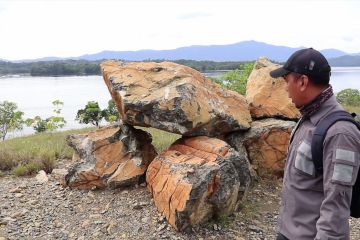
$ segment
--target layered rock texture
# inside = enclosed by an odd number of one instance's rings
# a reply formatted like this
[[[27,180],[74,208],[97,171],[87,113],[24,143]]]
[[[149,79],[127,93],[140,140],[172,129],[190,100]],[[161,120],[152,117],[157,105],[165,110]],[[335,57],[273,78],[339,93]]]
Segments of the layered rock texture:
[[[285,81],[271,78],[268,73],[278,66],[262,58],[257,61],[248,81],[246,98],[235,92],[226,90],[207,79],[200,73],[188,67],[169,62],[134,62],[126,63],[115,61],[106,61],[101,64],[104,80],[115,103],[123,123],[85,134],[69,136],[67,142],[75,149],[77,162],[66,174],[65,181],[66,186],[84,189],[106,187],[114,188],[140,183],[146,174],[147,187],[153,196],[155,205],[173,227],[181,231],[204,222],[213,217],[221,217],[229,215],[238,209],[249,188],[252,179],[256,177],[253,168],[261,177],[269,174],[282,175],[290,133],[296,122],[286,120],[299,118],[298,111],[287,96]],[[151,136],[146,132],[133,128],[133,126],[151,127],[183,135],[180,139],[158,155],[151,143]]]
[[[65,177],[65,183],[68,187],[83,189],[100,188],[108,186],[113,188],[135,184],[145,180],[144,174],[148,166],[157,154],[154,148],[151,144],[152,138],[147,132],[133,128],[132,126],[119,124],[107,127],[85,134],[70,135],[66,139],[69,145],[74,148],[79,159],[71,168]]]
[[[238,150],[243,151],[245,146],[250,162],[255,170],[257,171],[258,175],[263,176],[270,174],[278,176],[283,176],[284,166],[286,158],[289,139],[292,130],[296,122],[273,119],[266,119],[264,120],[254,121],[251,126],[250,130],[246,132],[233,132],[226,137],[226,141],[233,147]]]
[[[230,132],[238,130],[247,130],[250,126],[251,118],[247,103],[244,97],[237,93],[232,91],[223,90],[220,86],[205,78],[200,72],[188,67],[174,63],[168,62],[157,63],[153,62],[134,62],[126,63],[114,61],[106,61],[101,64],[104,79],[107,86],[123,121],[131,125],[145,126],[149,126],[185,136],[197,136],[201,135],[212,136],[218,136]]]
[[[214,216],[219,217],[226,216],[238,209],[239,204],[246,193],[250,183],[251,178],[249,169],[250,169],[246,154],[237,152],[226,143],[219,139],[201,136],[199,137],[187,138],[181,139],[176,142],[167,150],[161,153],[150,165],[147,171],[146,180],[148,184],[148,188],[153,195],[155,204],[159,210],[173,227],[179,230],[184,230],[193,225],[201,223]]]
[[[300,113],[288,96],[286,89],[286,82],[281,79],[275,79],[270,77],[269,72],[279,67],[279,65],[272,63],[266,58],[260,58],[255,64],[253,70],[248,79],[246,93],[246,98],[249,104],[250,111],[253,118],[257,119],[274,117],[275,118],[289,119],[294,120],[300,118]]]

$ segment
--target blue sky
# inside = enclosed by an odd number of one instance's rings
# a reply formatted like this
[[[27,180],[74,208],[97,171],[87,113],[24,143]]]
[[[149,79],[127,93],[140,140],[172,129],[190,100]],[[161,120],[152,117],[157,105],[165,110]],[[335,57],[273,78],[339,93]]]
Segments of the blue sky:
[[[344,0],[274,0],[153,0],[44,0],[0,0],[0,59],[15,60],[37,58],[50,56],[65,57],[78,56],[108,50],[120,51],[127,50],[154,49],[173,49],[179,47],[194,45],[216,45],[229,44],[247,40],[254,40],[276,45],[295,47],[313,47],[318,49],[335,48],[351,53],[360,53],[360,1]]]

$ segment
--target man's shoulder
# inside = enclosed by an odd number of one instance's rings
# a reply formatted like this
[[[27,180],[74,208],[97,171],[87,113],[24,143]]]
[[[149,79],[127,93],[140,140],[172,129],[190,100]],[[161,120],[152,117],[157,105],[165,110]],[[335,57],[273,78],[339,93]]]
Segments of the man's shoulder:
[[[351,137],[360,142],[360,131],[354,123],[347,121],[339,121],[335,123],[328,129],[325,140],[335,136],[338,135],[342,135],[346,136]]]

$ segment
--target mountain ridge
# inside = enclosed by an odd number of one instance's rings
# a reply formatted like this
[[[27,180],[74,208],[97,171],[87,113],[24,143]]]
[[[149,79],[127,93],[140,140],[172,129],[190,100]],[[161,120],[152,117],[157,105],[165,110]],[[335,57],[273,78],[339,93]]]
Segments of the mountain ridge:
[[[283,62],[295,51],[305,47],[295,47],[279,46],[257,41],[251,40],[225,45],[195,45],[165,50],[157,50],[145,49],[134,51],[116,51],[106,50],[92,54],[86,54],[76,57],[68,57],[64,58],[56,57],[46,57],[35,59],[28,59],[12,61],[13,62],[30,62],[56,60],[67,60],[71,59],[76,60],[86,60],[90,61],[106,59],[119,59],[128,61],[159,60],[178,60],[183,59],[201,61],[213,61],[217,62],[230,61],[252,61],[264,56],[274,61]],[[330,59],[347,56],[360,56],[360,53],[349,53],[336,49],[333,48],[320,50],[326,58]],[[350,59],[356,59],[357,63],[357,57]]]

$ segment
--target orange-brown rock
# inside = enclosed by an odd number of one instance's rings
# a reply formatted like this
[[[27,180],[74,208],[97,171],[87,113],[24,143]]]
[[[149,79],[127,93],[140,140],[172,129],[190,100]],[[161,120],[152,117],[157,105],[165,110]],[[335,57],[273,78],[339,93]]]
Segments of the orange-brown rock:
[[[251,128],[248,132],[236,132],[229,134],[226,138],[226,140],[231,146],[240,151],[246,148],[250,162],[255,170],[256,170],[259,176],[263,176],[269,174],[273,174],[277,176],[281,176],[283,175],[285,159],[286,159],[288,143],[291,132],[295,125],[295,122],[291,121],[278,120],[274,119],[264,119],[266,120],[253,121]]]
[[[215,136],[223,134],[231,131],[248,129],[250,126],[251,118],[246,99],[238,93],[232,91],[224,90],[218,85],[207,79],[199,72],[191,68],[174,63],[168,62],[157,63],[153,62],[134,62],[126,63],[114,61],[106,61],[101,64],[104,79],[107,86],[123,121],[131,125],[145,126],[149,126],[171,132],[180,134],[184,136],[196,136],[200,135]]]
[[[126,186],[139,183],[141,180],[144,181],[144,177],[147,167],[157,154],[154,148],[151,144],[152,139],[150,135],[146,132],[125,124],[118,124],[103,128],[84,134],[69,135],[66,139],[69,145],[74,148],[79,159],[71,168],[65,178],[65,183],[68,187],[81,189],[102,188],[108,186],[114,188],[122,186]]]
[[[220,217],[228,215],[238,209],[240,203],[247,191],[251,180],[250,171],[250,166],[245,154],[240,154],[223,141],[219,139],[202,136],[190,138],[184,138],[177,141],[167,150],[162,152],[149,166],[146,176],[147,185],[154,198],[154,202],[160,213],[162,213],[173,227],[180,231],[184,230],[191,226],[207,221],[210,217]]]
[[[274,64],[265,58],[259,58],[255,64],[254,68],[249,77],[247,83],[246,96],[252,117],[256,119],[267,117],[267,118],[272,117],[284,119],[297,119],[301,116],[299,112],[288,96],[286,89],[286,82],[281,79],[275,79],[270,76],[269,72],[279,67],[279,65]]]

